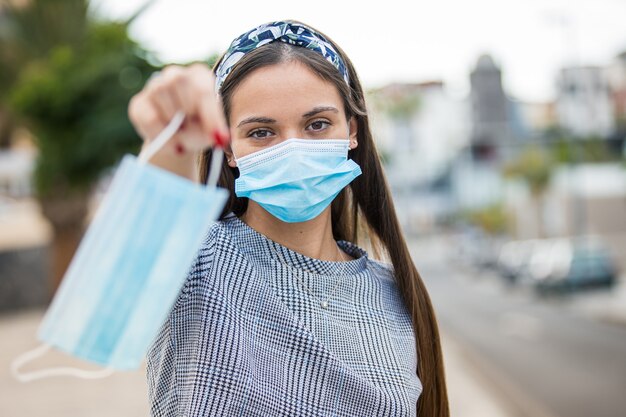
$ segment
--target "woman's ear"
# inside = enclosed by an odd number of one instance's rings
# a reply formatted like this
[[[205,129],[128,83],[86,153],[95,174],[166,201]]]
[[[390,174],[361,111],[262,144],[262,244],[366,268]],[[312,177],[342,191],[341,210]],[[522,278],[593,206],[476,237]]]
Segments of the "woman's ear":
[[[227,159],[228,166],[232,168],[236,168],[237,166],[230,144],[229,146],[224,147],[224,153]]]
[[[353,115],[350,119],[349,124],[350,131],[349,136],[350,143],[349,146],[350,150],[355,149],[358,145],[357,139],[358,135],[358,126],[356,118]]]

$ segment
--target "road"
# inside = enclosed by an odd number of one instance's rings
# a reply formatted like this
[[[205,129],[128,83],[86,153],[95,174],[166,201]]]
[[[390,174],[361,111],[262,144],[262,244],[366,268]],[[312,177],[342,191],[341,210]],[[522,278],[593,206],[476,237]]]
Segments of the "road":
[[[454,240],[443,240],[439,238],[411,242],[412,254],[431,296],[442,329],[453,336],[469,353],[500,393],[519,416],[542,417],[620,417],[626,416],[626,327],[598,321],[564,303],[537,299],[528,292],[515,289],[508,289],[493,273],[476,271],[463,264],[451,262]]]

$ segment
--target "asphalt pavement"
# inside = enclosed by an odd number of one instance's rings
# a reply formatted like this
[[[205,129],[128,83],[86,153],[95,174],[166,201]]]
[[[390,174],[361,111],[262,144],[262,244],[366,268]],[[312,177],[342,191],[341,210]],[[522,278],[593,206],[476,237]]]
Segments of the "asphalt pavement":
[[[478,269],[469,264],[456,262],[453,254],[456,240],[452,237],[435,237],[412,241],[412,253],[429,290],[442,330],[452,334],[490,386],[494,395],[505,403],[507,409],[516,415],[534,417],[622,417],[626,408],[626,319],[623,306],[626,300],[623,279],[613,291],[603,290],[581,293],[570,297],[550,298],[539,298],[526,288],[510,287],[492,270]]]

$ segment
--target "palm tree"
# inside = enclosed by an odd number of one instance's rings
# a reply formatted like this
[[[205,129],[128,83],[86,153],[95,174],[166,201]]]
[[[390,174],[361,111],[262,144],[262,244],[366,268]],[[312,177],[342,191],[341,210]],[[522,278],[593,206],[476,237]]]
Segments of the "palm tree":
[[[51,48],[58,44],[77,45],[84,36],[87,24],[87,3],[83,1],[28,1],[7,0],[0,2],[0,64],[0,121],[0,147],[7,147],[10,143],[10,138],[15,122],[6,104],[6,93],[16,81],[21,71],[26,63],[45,57]]]
[[[116,163],[124,153],[137,151],[141,142],[128,120],[126,111],[129,98],[139,90],[150,73],[156,69],[149,54],[130,39],[127,34],[128,26],[143,9],[124,22],[99,21],[90,11],[86,0],[34,0],[6,3],[0,11],[3,29],[0,34],[0,112],[9,113],[14,122],[28,127],[34,134],[39,151],[35,174],[35,189],[44,214],[52,224],[55,234],[53,245],[54,262],[52,288],[56,289],[84,231],[84,221],[91,187],[101,176],[103,172]]]
[[[552,164],[550,158],[538,146],[529,146],[520,153],[517,158],[504,167],[504,175],[508,177],[516,177],[521,179],[528,185],[535,210],[537,220],[539,237],[544,237],[543,218],[543,201],[545,192],[549,184]]]

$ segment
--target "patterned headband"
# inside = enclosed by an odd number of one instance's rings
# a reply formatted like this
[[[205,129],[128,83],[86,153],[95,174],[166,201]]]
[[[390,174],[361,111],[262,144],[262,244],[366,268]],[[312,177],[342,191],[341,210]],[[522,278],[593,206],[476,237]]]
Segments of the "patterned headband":
[[[279,41],[313,50],[319,53],[339,70],[345,81],[349,84],[348,72],[344,63],[338,53],[326,38],[312,29],[299,23],[279,21],[263,24],[241,35],[232,42],[216,71],[216,80],[215,91],[218,93],[224,81],[238,61],[247,53],[261,46],[274,41]]]

